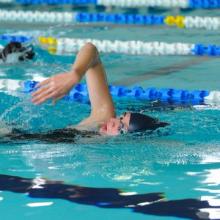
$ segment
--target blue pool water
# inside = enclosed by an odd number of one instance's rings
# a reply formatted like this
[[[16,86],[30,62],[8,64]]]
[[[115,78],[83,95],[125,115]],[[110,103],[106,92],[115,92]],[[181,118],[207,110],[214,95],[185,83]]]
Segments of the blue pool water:
[[[175,219],[187,216],[192,211],[198,219],[220,219],[220,209],[211,207],[197,207],[193,205],[187,210],[183,208],[190,204],[188,199],[193,199],[197,201],[208,201],[211,206],[220,206],[220,111],[216,110],[209,110],[199,111],[188,108],[184,109],[179,108],[174,110],[167,109],[160,111],[150,108],[148,102],[117,99],[115,103],[118,114],[128,110],[144,111],[145,113],[159,118],[170,123],[169,127],[152,134],[134,135],[130,134],[118,137],[77,137],[73,143],[47,143],[38,141],[0,142],[0,205],[1,219],[10,220],[41,219],[66,220],[75,219],[79,220],[124,219],[128,220],[165,219]],[[66,71],[70,68],[75,56],[69,57],[53,56],[36,47],[37,56],[35,61],[13,65],[1,65],[0,70],[0,77],[4,85],[1,89],[0,96],[0,120],[12,127],[32,132],[47,131],[58,128],[63,128],[78,122],[89,114],[90,109],[89,105],[75,102],[69,103],[61,100],[56,106],[52,106],[49,102],[41,106],[34,106],[30,101],[30,95],[13,89],[15,84],[27,80],[44,78],[60,72]],[[196,89],[219,90],[219,71],[220,65],[219,58],[184,57],[169,56],[161,57],[138,56],[115,54],[101,54],[102,59],[107,71],[108,80],[110,84],[131,86],[138,85],[145,87]],[[32,29],[31,25],[16,26],[11,24],[7,29],[5,23],[0,28],[0,34],[11,33],[45,35],[105,39],[158,41],[220,44],[219,31],[191,30],[181,30],[164,28],[124,27],[58,26],[53,26],[45,30],[45,27],[37,26]],[[164,207],[162,202],[154,200],[158,207],[149,211],[146,204],[140,205],[141,209],[116,207],[106,208],[107,204],[104,195],[112,194],[108,189],[103,193],[98,192],[100,188],[112,188],[121,190],[125,193],[135,192],[139,194],[162,193],[162,201],[174,202],[163,212]],[[32,179],[45,179],[49,181],[63,181],[55,191],[51,190],[54,183],[48,184],[53,196],[47,191],[34,196],[27,188],[23,187],[14,176]],[[74,188],[81,187],[83,194],[74,194],[71,201],[65,198],[72,195],[70,190],[66,192],[62,187],[68,184]],[[96,196],[84,187],[92,187],[100,198],[99,202],[89,202]],[[173,66],[184,63],[186,68],[176,69]],[[77,201],[77,196],[87,198],[82,202]],[[116,203],[121,201],[125,196],[116,198]],[[6,181],[4,174],[10,176]],[[1,123],[1,128],[6,127]],[[213,14],[219,14],[213,10]],[[195,12],[187,12],[191,15]],[[197,62],[193,66],[192,61]],[[178,201],[184,202],[179,205]],[[10,180],[13,187],[9,184]]]

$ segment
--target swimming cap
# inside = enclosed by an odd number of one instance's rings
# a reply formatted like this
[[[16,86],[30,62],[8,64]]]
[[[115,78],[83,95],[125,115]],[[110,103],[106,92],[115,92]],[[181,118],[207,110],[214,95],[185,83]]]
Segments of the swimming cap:
[[[164,127],[168,125],[169,125],[169,123],[163,122],[161,122],[156,119],[146,115],[138,113],[130,113],[130,119],[128,131],[131,132],[135,132],[149,130],[154,130],[160,127]]]
[[[15,63],[20,61],[31,60],[34,58],[35,54],[31,45],[24,45],[18,42],[11,42],[5,46],[0,53],[0,60],[1,60],[5,63]]]

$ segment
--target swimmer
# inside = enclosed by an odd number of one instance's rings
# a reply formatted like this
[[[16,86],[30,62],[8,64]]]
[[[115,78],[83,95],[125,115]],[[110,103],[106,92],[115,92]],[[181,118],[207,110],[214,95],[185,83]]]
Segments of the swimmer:
[[[91,106],[91,112],[88,118],[85,119],[77,125],[62,129],[53,130],[48,132],[36,133],[29,133],[16,129],[12,129],[3,137],[6,137],[6,143],[8,140],[37,140],[49,142],[73,142],[75,136],[90,137],[96,135],[114,136],[133,132],[153,131],[159,128],[169,125],[168,123],[159,121],[158,119],[140,113],[132,112],[126,112],[119,117],[116,117],[115,109],[111,95],[108,86],[105,70],[101,62],[98,51],[94,45],[90,43],[86,43],[79,52],[73,65],[69,72],[61,73],[53,76],[39,83],[36,88],[37,89],[32,95],[32,102],[36,105],[41,104],[50,99],[55,103],[69,92],[76,84],[80,82],[84,75],[86,76],[86,81],[88,89]]]
[[[4,63],[8,64],[15,63],[27,60],[31,60],[33,59],[35,54],[32,47],[29,45],[22,45],[21,43],[17,42],[11,42],[4,47],[0,48],[0,64]]]
[[[61,98],[65,96],[76,84],[80,82],[85,74],[91,105],[91,111],[90,116],[82,121],[77,126],[71,127],[79,130],[97,130],[100,134],[113,136],[124,133],[131,132],[139,132],[149,130],[153,131],[161,127],[164,127],[170,124],[161,121],[146,115],[138,113],[126,112],[121,117],[116,117],[115,108],[110,94],[106,77],[105,70],[100,59],[97,48],[92,43],[87,43],[82,47],[77,56],[71,70],[68,72],[58,74],[47,79],[38,84],[37,89],[32,95],[32,100],[34,104],[38,105],[50,99],[55,103]]]

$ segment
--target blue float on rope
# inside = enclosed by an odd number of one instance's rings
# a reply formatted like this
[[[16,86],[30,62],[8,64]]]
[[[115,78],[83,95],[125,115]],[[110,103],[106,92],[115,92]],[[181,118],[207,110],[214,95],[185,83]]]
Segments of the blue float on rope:
[[[206,46],[202,44],[195,44],[194,49],[193,47],[192,51],[195,55],[204,56],[202,55],[215,56],[220,56],[220,47],[215,45],[208,45]]]
[[[141,87],[137,87],[129,88],[122,86],[114,86],[110,85],[109,87],[111,95],[114,97],[121,97],[134,98],[140,100],[151,100],[149,101],[159,100],[167,102],[180,103],[200,104],[204,104],[204,98],[209,95],[209,91],[203,90],[196,90],[192,91],[177,89],[168,88],[162,89],[150,88],[144,89]],[[86,84],[77,84],[69,93],[64,99],[70,101],[77,100],[81,99],[88,100],[88,92]],[[25,81],[24,84],[23,92],[28,93],[35,91],[37,86],[38,82],[34,81]]]
[[[189,7],[192,8],[207,8],[211,9],[212,8],[219,8],[220,6],[220,1],[218,0],[189,0]]]
[[[19,35],[9,35],[3,34],[5,35],[0,35],[0,40],[8,42],[14,42],[25,43],[32,40],[33,38],[31,37]]]
[[[150,15],[130,14],[126,14],[116,13],[112,14],[106,13],[94,13],[81,12],[77,13],[75,18],[76,22],[90,23],[94,22],[98,23],[99,22],[109,23],[118,24],[128,24],[147,25],[160,25],[164,24],[164,22],[165,16],[154,15]]]

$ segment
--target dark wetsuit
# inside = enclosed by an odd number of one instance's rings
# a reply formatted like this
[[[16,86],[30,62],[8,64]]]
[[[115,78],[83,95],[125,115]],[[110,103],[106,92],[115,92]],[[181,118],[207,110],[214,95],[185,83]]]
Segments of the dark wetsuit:
[[[62,142],[69,142],[67,143],[73,142],[77,136],[80,137],[80,136],[85,137],[91,137],[95,135],[98,135],[98,132],[92,131],[80,131],[76,129],[68,128],[64,128],[66,129],[57,129],[52,131],[39,133],[28,133],[17,129],[13,129],[11,133],[7,134],[4,139],[4,142],[6,142],[10,140],[18,141],[27,140],[41,141],[53,143]]]

